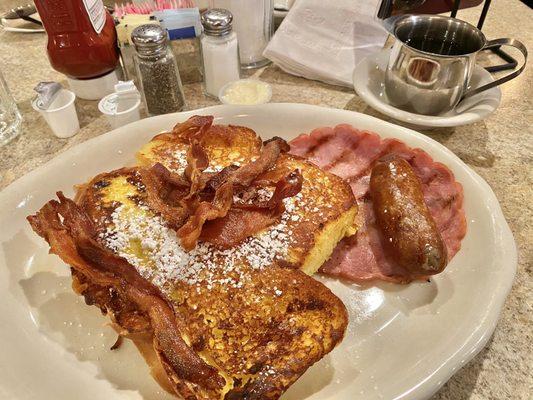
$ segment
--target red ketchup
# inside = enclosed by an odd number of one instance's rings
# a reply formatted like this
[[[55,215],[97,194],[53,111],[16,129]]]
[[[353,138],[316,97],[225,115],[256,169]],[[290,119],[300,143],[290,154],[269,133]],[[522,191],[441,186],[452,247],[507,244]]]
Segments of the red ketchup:
[[[48,37],[47,47],[50,63],[55,70],[64,74],[69,78],[80,79],[87,79],[99,77],[109,73],[117,67],[119,55],[117,44],[117,36],[112,17],[104,6],[102,0],[34,0]]]

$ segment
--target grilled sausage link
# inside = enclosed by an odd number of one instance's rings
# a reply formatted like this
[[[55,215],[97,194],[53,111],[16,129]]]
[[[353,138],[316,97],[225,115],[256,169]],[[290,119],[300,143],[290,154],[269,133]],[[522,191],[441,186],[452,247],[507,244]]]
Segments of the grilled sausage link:
[[[377,224],[381,232],[390,256],[402,266],[417,275],[430,275],[439,273],[444,269],[447,263],[447,254],[445,245],[427,206],[424,201],[421,183],[408,162],[398,157],[388,157],[378,161],[371,171],[370,184],[370,191]]]

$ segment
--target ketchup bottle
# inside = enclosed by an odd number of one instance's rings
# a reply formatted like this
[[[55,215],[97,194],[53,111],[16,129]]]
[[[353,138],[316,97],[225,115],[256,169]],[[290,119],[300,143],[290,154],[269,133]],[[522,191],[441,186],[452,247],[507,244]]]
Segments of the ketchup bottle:
[[[102,0],[34,0],[48,37],[47,49],[50,62],[55,70],[64,74],[71,79],[91,79],[105,75],[115,70],[119,57],[116,32],[112,18],[104,6]]]

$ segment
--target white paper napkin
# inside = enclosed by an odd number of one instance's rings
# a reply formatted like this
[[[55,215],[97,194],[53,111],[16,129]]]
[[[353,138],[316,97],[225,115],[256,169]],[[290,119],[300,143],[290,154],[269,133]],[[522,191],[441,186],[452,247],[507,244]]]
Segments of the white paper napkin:
[[[352,74],[356,64],[367,55],[379,51],[383,46],[387,37],[387,32],[373,18],[379,0],[338,0],[334,1],[314,0],[297,0],[280,26],[265,50],[264,55],[284,70],[289,73],[307,78],[344,86],[352,86]]]

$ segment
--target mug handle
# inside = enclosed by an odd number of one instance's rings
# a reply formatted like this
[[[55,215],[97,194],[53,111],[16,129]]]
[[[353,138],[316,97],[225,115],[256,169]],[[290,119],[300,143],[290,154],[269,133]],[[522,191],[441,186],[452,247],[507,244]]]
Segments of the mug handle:
[[[505,76],[487,84],[474,89],[467,90],[464,94],[462,98],[463,99],[467,98],[511,80],[521,74],[525,68],[527,60],[528,54],[527,50],[523,43],[516,39],[506,38],[501,38],[499,39],[491,40],[486,43],[482,50],[493,48],[497,48],[501,46],[506,45],[513,47],[517,49],[521,52],[524,57],[524,61],[520,68]]]

